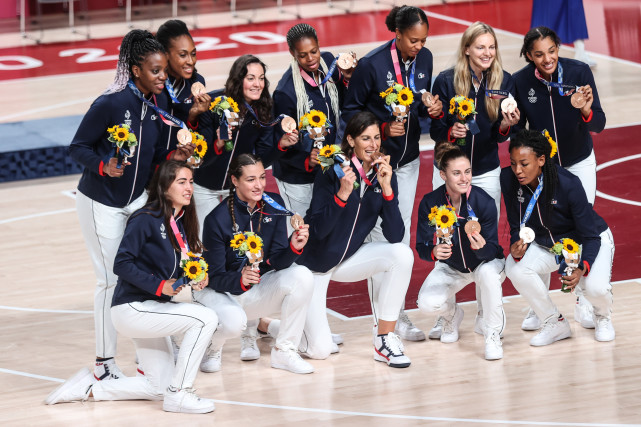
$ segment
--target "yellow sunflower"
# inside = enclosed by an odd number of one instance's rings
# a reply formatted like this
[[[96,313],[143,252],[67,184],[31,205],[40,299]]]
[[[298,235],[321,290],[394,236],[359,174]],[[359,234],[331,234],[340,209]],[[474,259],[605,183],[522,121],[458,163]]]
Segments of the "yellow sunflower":
[[[110,133],[114,133],[116,128],[119,126],[115,125],[107,129],[107,132]]]
[[[255,254],[259,253],[262,249],[262,241],[258,236],[252,235],[247,238],[247,243],[248,251],[254,254]]]
[[[428,216],[429,221],[431,221],[435,218],[438,211],[438,207],[437,206],[433,206],[435,207],[432,207],[431,211]]]
[[[451,101],[449,108],[449,114],[454,114],[456,110],[456,107],[454,103],[452,102]]]
[[[558,149],[557,146],[556,142],[551,138],[548,138],[548,140],[551,146],[550,155],[549,157],[552,158],[556,155]]]
[[[126,128],[117,126],[112,135],[117,142],[124,142],[128,140],[129,136],[129,132]]]
[[[209,109],[210,110],[214,110],[215,107],[221,102],[222,98],[219,96],[220,97],[216,97],[213,102],[211,102]]]
[[[310,126],[315,127],[320,127],[324,126],[326,122],[326,118],[324,113],[320,111],[316,110],[311,110],[309,114],[308,113],[308,118]]]
[[[447,228],[453,225],[456,221],[456,217],[454,213],[448,209],[439,209],[436,214],[436,223],[438,227],[443,228]]]
[[[563,239],[563,249],[567,251],[569,253],[577,253],[579,249],[579,245],[573,240],[568,238],[564,238],[566,239]]]
[[[229,97],[228,96],[226,100],[229,102],[232,110],[237,113],[239,112],[239,110],[237,102],[232,99],[234,98]]]
[[[198,258],[198,256],[192,252],[190,251],[188,251],[187,254],[188,257],[193,258]]]
[[[413,100],[413,94],[409,88],[404,87],[398,94],[398,98],[397,99],[399,103],[400,104],[404,106],[408,106],[412,104]]]
[[[230,246],[235,249],[239,248],[241,244],[245,241],[245,235],[241,233],[237,233],[239,234],[235,234],[233,238],[230,242]]]
[[[319,155],[321,156],[329,158],[330,157],[336,152],[336,149],[334,145],[326,145],[320,150]]]
[[[205,139],[198,139],[196,140],[196,144],[195,153],[201,158],[203,158],[206,153],[208,148],[207,143]]]
[[[471,101],[467,100],[464,100],[459,103],[458,111],[459,109],[459,115],[463,118],[467,117],[472,112],[474,107]]]
[[[197,278],[202,272],[202,268],[199,262],[197,261],[188,261],[184,268],[184,272],[187,277],[192,280]]]

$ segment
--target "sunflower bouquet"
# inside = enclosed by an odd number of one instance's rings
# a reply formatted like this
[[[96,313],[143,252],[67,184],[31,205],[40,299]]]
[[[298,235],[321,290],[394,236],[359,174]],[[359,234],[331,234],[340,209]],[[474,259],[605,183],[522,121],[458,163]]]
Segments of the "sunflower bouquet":
[[[208,265],[201,256],[190,252],[188,252],[186,257],[181,260],[181,266],[183,270],[184,284],[192,286],[204,280],[208,270]]]
[[[334,144],[332,145],[326,145],[321,148],[318,155],[318,160],[324,173],[331,167],[333,167],[339,179],[343,177],[344,173],[341,166],[346,161],[349,166],[349,160],[346,158],[339,145]],[[360,184],[358,182],[354,182],[354,189],[360,188]]]
[[[209,110],[217,114],[220,119],[220,127],[219,129],[221,138],[225,143],[224,145],[225,151],[232,151],[234,147],[231,134],[234,128],[240,124],[239,109],[237,102],[233,98],[223,95],[215,98],[210,105]],[[227,134],[227,138],[223,137]]]
[[[579,266],[581,255],[581,246],[575,241],[569,238],[563,238],[553,246],[550,250],[557,258],[557,263],[561,264],[559,271],[559,273],[569,277]],[[565,287],[565,282],[560,290],[563,292],[568,293],[571,291]],[[563,262],[565,266],[564,268]]]
[[[112,157],[117,157],[119,166],[124,162],[126,163],[129,158],[134,156],[136,147],[138,143],[137,139],[134,133],[130,131],[130,126],[127,124],[119,124],[106,129],[109,134],[108,140],[113,143],[113,152]]]
[[[237,252],[239,257],[247,256],[248,260],[251,265],[252,270],[259,271],[259,263],[263,261],[263,242],[260,236],[253,232],[246,232],[242,233],[236,233],[230,242],[230,246]]]
[[[322,111],[316,110],[311,110],[310,112],[302,116],[299,123],[299,130],[303,130],[303,138],[308,137],[313,142],[313,146],[319,149],[323,148],[321,143],[325,140],[325,136],[329,133],[328,129],[332,127],[326,116]],[[311,151],[311,146],[308,150]]]
[[[206,153],[208,148],[207,143],[203,135],[199,133],[190,131],[192,137],[192,141],[196,146],[193,154],[187,161],[188,164],[195,168],[199,167],[203,158]]]
[[[433,206],[428,217],[429,225],[435,227],[438,240],[438,243],[444,243],[452,245],[452,237],[455,224],[457,224],[457,220],[454,207],[447,205]]]
[[[385,103],[385,107],[389,110],[397,121],[402,122],[407,117],[410,107],[414,100],[414,95],[410,89],[398,83],[394,83],[386,90],[380,93],[380,97],[384,99]]]
[[[474,117],[477,113],[475,110],[475,104],[473,100],[464,96],[457,95],[450,99],[449,110],[449,115],[455,115],[458,122],[466,126],[466,128],[470,129],[473,134],[478,133],[478,126],[474,121]],[[457,138],[456,143],[461,146],[463,146],[467,143],[465,138]],[[470,125],[472,121],[474,122],[477,132],[472,131]]]

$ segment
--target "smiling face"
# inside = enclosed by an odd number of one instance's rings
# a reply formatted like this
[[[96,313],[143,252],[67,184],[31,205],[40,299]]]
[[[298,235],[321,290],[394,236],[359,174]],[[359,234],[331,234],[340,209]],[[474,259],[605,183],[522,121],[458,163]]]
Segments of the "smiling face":
[[[465,53],[468,57],[470,66],[475,73],[479,75],[484,71],[488,70],[492,64],[496,55],[496,43],[494,37],[488,32],[477,37],[466,49]]]
[[[299,40],[294,46],[294,51],[290,50],[290,54],[295,58],[301,68],[310,73],[318,71],[320,65],[321,55],[318,43],[315,39],[306,37]]]
[[[545,163],[545,156],[536,156],[536,153],[529,147],[515,147],[510,152],[511,169],[517,178],[519,184],[535,186],[538,182],[538,178]]]
[[[424,46],[428,35],[428,25],[424,22],[419,22],[402,32],[397,29],[396,32],[397,39],[396,40],[396,45],[400,51],[404,61],[415,57]]]
[[[558,64],[559,52],[558,54],[559,48],[549,36],[535,41],[532,45],[532,49],[526,53],[527,57],[532,61],[542,76],[547,79],[550,79],[551,75],[555,72]]]
[[[463,156],[450,160],[447,165],[445,171],[440,171],[440,176],[445,182],[447,191],[449,195],[458,194],[465,194],[468,190],[471,184],[472,178],[472,173],[470,161],[464,156]]]
[[[137,87],[145,96],[149,96],[151,94],[159,94],[163,91],[165,82],[167,78],[166,67],[167,69],[167,58],[165,54],[157,52],[148,54],[140,66],[134,65],[132,69],[134,77],[134,82]]]
[[[187,35],[184,35],[171,39],[168,51],[169,74],[175,78],[187,80],[193,76],[197,60],[196,55],[196,49],[193,41],[191,37]]]
[[[257,63],[250,63],[247,67],[247,74],[243,80],[243,94],[245,99],[248,103],[259,100],[265,86],[265,71],[261,64]]]
[[[375,160],[372,156],[374,153],[380,150],[381,139],[379,126],[374,124],[369,126],[359,135],[354,138],[348,134],[347,139],[350,146],[354,148],[354,153],[358,159],[362,162],[366,171],[369,170],[371,162]]]
[[[236,189],[236,193],[239,199],[245,202],[252,208],[262,199],[262,197],[266,183],[265,171],[263,165],[260,163],[247,165],[242,168],[242,175],[238,178],[232,175],[231,180]]]
[[[192,171],[188,168],[182,168],[177,171],[176,177],[168,189],[167,188],[166,196],[173,207],[175,212],[179,212],[183,207],[189,205],[191,201],[193,193],[193,176]]]

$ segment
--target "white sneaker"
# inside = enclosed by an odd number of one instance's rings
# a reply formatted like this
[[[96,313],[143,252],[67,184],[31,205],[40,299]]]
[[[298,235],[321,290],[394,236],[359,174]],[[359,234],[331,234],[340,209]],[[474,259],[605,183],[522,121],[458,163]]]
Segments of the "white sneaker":
[[[592,305],[583,295],[578,295],[576,303],[574,307],[574,320],[579,323],[580,323],[583,328],[590,329],[595,329],[594,314],[594,310]]]
[[[200,366],[200,371],[207,373],[219,372],[222,368],[222,347],[216,351],[207,351],[203,357]]]
[[[401,311],[395,327],[395,334],[406,340],[411,341],[422,341],[426,339],[424,332],[415,326],[411,321],[405,311]]]
[[[595,315],[595,338],[597,341],[604,342],[613,341],[615,338],[615,331],[612,324],[610,317],[601,316]]]
[[[533,331],[538,330],[541,326],[541,322],[535,312],[530,308],[528,312],[521,325],[521,329],[527,331]]]
[[[50,393],[44,401],[45,404],[50,405],[63,402],[84,401],[88,399],[92,386],[96,381],[93,375],[89,369],[85,367],[80,370]]]
[[[503,358],[503,352],[502,345],[499,333],[496,331],[492,330],[485,339],[485,360],[497,360]]]
[[[435,324],[429,332],[428,334],[428,338],[431,339],[440,339],[442,331],[442,327],[443,319],[440,315],[436,320]]]
[[[374,346],[375,353],[374,354],[374,360],[387,363],[388,366],[396,368],[402,368],[409,367],[411,363],[410,359],[404,355],[404,348],[399,336],[392,332],[384,335],[377,335]]]
[[[456,304],[454,314],[450,320],[443,318],[442,326],[442,330],[440,340],[443,343],[453,343],[459,340],[459,327],[463,319],[464,315],[464,311],[458,307],[458,304]]]
[[[186,388],[173,392],[168,389],[164,396],[163,406],[163,410],[168,412],[191,413],[198,414],[211,412],[215,410],[214,400],[201,398],[196,395],[194,388]]]
[[[341,334],[335,334],[333,333],[331,334],[333,343],[337,345],[342,345],[344,342],[344,340]]]
[[[475,320],[474,332],[480,335],[486,336],[485,335],[485,330],[484,319],[482,315],[477,313]],[[506,319],[504,311],[503,314],[503,320],[504,318],[503,327],[500,335],[501,340],[504,336],[503,332],[505,329],[506,324],[505,321]]]
[[[296,350],[292,348],[284,349],[280,349],[276,347],[273,347],[271,353],[271,364],[272,368],[285,370],[299,374],[306,374],[313,373],[314,369],[312,365],[304,360],[302,358]]]
[[[241,336],[241,346],[240,359],[243,361],[249,361],[256,360],[260,358],[260,351],[257,345],[257,337],[258,333],[257,330],[252,328],[251,330],[245,330]]]
[[[126,377],[119,368],[116,363],[114,359],[110,359],[103,362],[96,362],[94,369],[94,375],[95,379],[99,381],[117,379]]]
[[[530,342],[530,346],[543,346],[551,344],[557,341],[571,337],[572,333],[571,328],[568,321],[561,315],[557,318],[553,317],[544,323],[539,333],[532,338]]]

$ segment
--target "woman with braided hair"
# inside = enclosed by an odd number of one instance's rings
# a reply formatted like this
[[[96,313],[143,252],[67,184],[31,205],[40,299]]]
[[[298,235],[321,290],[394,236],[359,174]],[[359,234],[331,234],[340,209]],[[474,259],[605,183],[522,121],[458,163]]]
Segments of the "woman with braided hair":
[[[550,273],[559,269],[564,287],[571,289],[581,288],[594,308],[595,340],[600,341],[613,341],[616,335],[611,320],[612,297],[611,272],[614,253],[614,244],[612,234],[606,223],[594,210],[579,179],[574,175],[555,163],[553,158],[557,150],[555,141],[545,135],[533,130],[522,130],[511,140],[509,148],[511,166],[501,170],[501,187],[510,228],[510,254],[506,261],[506,274],[520,294],[524,296],[542,323],[541,329],[530,341],[531,346],[544,346],[572,336],[570,325],[559,312],[549,296],[545,280],[549,281]],[[554,254],[549,250],[557,243],[562,243],[566,250],[578,254],[577,267],[569,270],[563,267],[566,261],[562,260],[560,269]],[[578,245],[583,247],[577,252]]]
[[[122,40],[115,79],[103,95],[96,99],[84,117],[71,143],[69,151],[72,158],[85,168],[78,184],[76,201],[81,230],[90,255],[97,279],[94,303],[96,342],[96,362],[94,374],[98,380],[114,379],[123,376],[115,362],[117,334],[111,320],[110,306],[117,277],[113,271],[114,258],[124,232],[127,219],[133,212],[143,206],[147,198],[145,187],[154,167],[169,156],[177,160],[185,160],[193,153],[193,144],[169,153],[164,143],[169,128],[163,124],[170,103],[164,91],[167,63],[164,47],[147,31],[133,29]]]
[[[309,236],[309,227],[305,224],[298,224],[296,230],[289,238],[286,225],[288,212],[279,194],[265,192],[265,171],[261,160],[252,154],[244,153],[233,159],[229,169],[231,187],[229,196],[206,217],[203,231],[204,257],[209,266],[209,285],[201,292],[192,294],[195,301],[216,311],[219,316],[219,324],[208,353],[202,360],[201,372],[215,372],[221,370],[221,352],[226,339],[240,336],[246,327],[247,319],[256,319],[280,313],[280,322],[273,320],[267,329],[276,340],[271,353],[271,367],[301,374],[313,373],[313,366],[302,359],[298,353],[298,349],[312,293],[313,275],[305,266],[292,265],[302,253]]]

